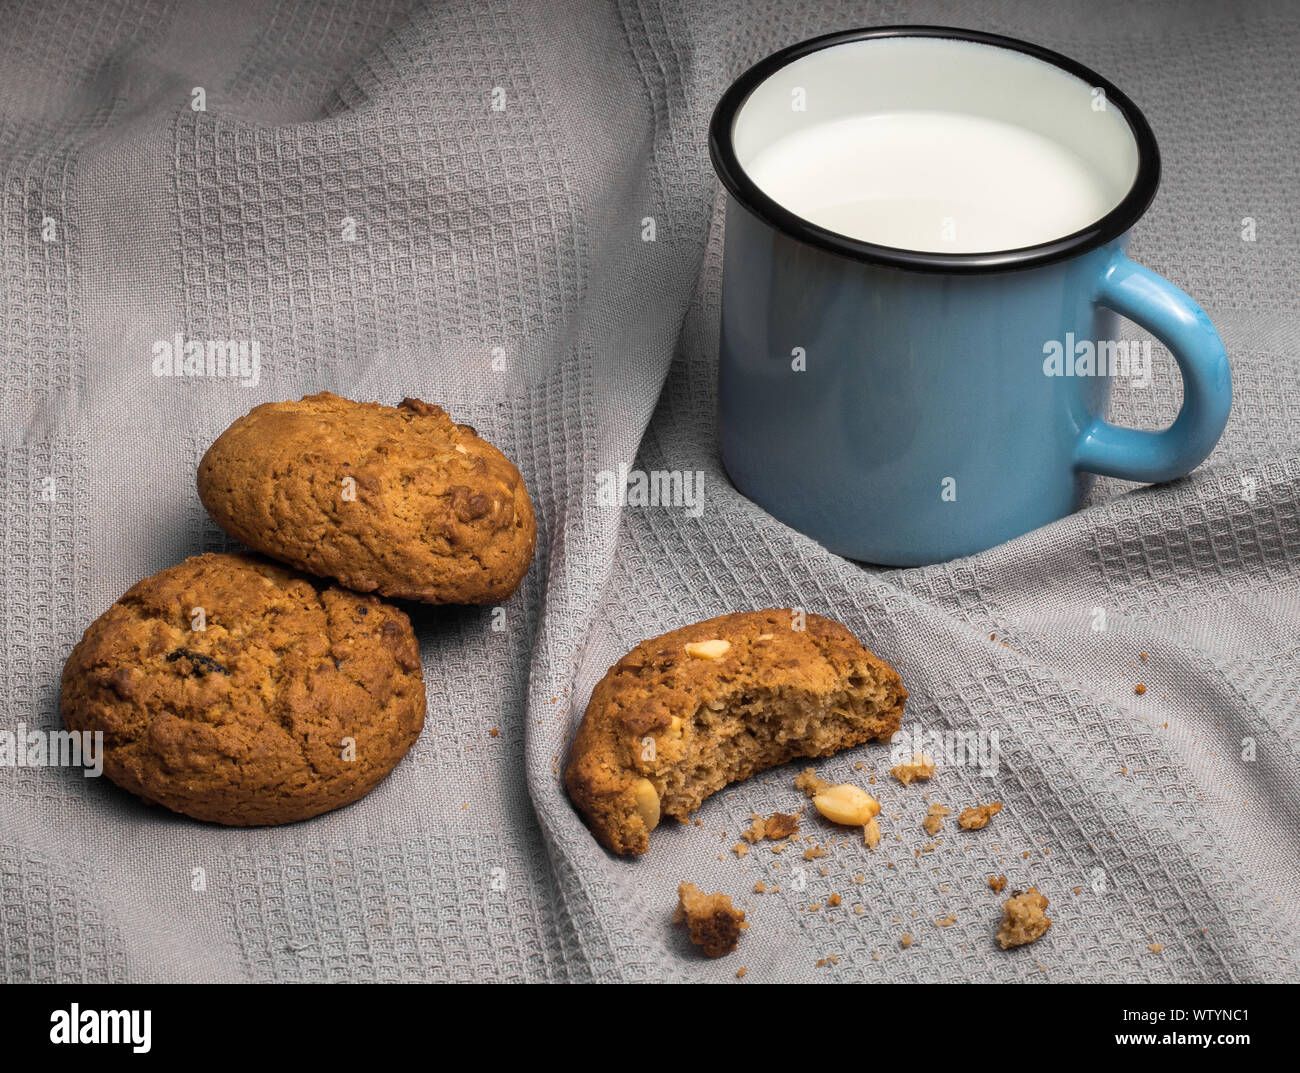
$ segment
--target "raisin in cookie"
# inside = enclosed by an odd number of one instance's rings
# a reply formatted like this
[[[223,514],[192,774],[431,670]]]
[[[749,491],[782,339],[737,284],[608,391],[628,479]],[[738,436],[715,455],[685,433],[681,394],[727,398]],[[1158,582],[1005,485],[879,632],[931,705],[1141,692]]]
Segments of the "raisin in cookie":
[[[797,757],[823,757],[874,738],[888,738],[899,729],[906,693],[895,670],[874,656],[841,624],[809,613],[803,622],[790,610],[767,610],[721,616],[644,641],[615,664],[596,687],[571,748],[565,775],[566,789],[598,840],[614,853],[639,855],[648,849],[648,835],[665,813],[683,822],[708,796],[727,785]]]
[[[307,572],[333,578],[358,591],[431,603],[479,604],[500,601],[514,592],[529,568],[537,536],[532,502],[517,468],[469,426],[456,424],[440,407],[409,398],[396,407],[356,402],[325,392],[291,402],[262,404],[227,428],[202,458],[197,479],[200,498],[216,524],[243,544]]]
[[[146,800],[199,819],[240,826],[281,824],[303,819],[355,802],[382,781],[416,741],[424,723],[426,699],[418,647],[408,617],[397,607],[289,571],[249,555],[209,554],[190,559],[136,584],[88,628],[68,659],[62,677],[62,714],[68,729],[104,733],[105,773],[117,784]]]

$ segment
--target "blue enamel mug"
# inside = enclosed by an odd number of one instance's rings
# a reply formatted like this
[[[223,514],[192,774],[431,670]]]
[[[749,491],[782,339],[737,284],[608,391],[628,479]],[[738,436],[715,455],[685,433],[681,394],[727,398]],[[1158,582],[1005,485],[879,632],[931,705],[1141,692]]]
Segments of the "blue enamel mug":
[[[1095,474],[1162,483],[1188,473],[1209,455],[1225,427],[1232,400],[1226,350],[1205,313],[1185,292],[1124,255],[1128,232],[1154,198],[1161,169],[1154,135],[1136,106],[1110,82],[1062,55],[1006,37],[939,27],[890,27],[832,34],[785,49],[745,72],[722,97],[710,124],[710,154],[727,194],[719,372],[720,441],[724,464],[736,488],[771,514],[842,556],[883,565],[916,566],[979,552],[1063,517],[1079,507]],[[1175,421],[1161,432],[1119,427],[1105,420],[1112,380],[1144,367],[1142,342],[1121,338],[1121,314],[1167,345],[1183,375],[1184,401]]]

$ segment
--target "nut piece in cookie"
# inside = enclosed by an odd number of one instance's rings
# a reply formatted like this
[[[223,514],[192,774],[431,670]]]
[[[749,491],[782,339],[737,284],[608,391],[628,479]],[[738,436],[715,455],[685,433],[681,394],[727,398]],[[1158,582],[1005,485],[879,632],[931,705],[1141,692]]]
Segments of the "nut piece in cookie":
[[[614,665],[596,687],[570,750],[564,778],[568,793],[600,843],[617,854],[642,854],[649,848],[649,833],[665,815],[685,822],[707,797],[729,784],[798,757],[824,757],[874,738],[889,738],[899,729],[906,692],[894,670],[869,652],[841,623],[807,614],[805,629],[793,629],[790,610],[767,610],[724,615],[642,642]]]
[[[309,573],[332,578],[357,591],[431,603],[479,604],[500,601],[513,593],[528,570],[536,542],[536,523],[530,498],[515,464],[467,425],[458,425],[438,406],[408,398],[397,407],[355,402],[324,391],[301,400],[260,405],[226,429],[205,454],[198,471],[198,491],[206,510],[221,528],[247,546]]]
[[[863,826],[880,812],[880,806],[877,801],[859,787],[849,784],[839,784],[824,789],[813,798],[814,806],[823,817],[834,823],[847,826]]]
[[[131,793],[197,819],[237,826],[272,825],[304,819],[357,801],[384,779],[417,740],[425,720],[426,698],[418,646],[406,613],[379,600],[308,578],[247,554],[197,556],[136,584],[87,629],[67,660],[62,677],[61,713],[69,730],[104,733],[104,774]],[[195,608],[203,608],[203,629],[193,629]]]
[[[691,942],[702,947],[706,957],[717,958],[735,950],[740,933],[748,928],[744,911],[733,907],[730,897],[724,893],[704,894],[694,883],[682,882],[678,888],[679,901],[673,917],[675,923],[685,922],[688,926]]]
[[[1052,922],[1044,912],[1049,903],[1047,898],[1039,893],[1036,887],[1031,888],[1008,899],[1004,906],[1004,914],[996,935],[997,940],[1003,950],[1034,942],[1045,934]]]

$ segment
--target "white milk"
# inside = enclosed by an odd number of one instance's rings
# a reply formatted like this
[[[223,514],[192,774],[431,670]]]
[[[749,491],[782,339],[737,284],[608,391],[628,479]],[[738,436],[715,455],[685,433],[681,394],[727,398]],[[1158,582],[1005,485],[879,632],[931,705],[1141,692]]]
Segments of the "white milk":
[[[1034,245],[1073,233],[1096,221],[1116,204],[1115,191],[1085,160],[1061,144],[1035,132],[995,119],[949,112],[920,111],[846,117],[791,132],[760,150],[745,167],[754,182],[774,200],[798,215],[829,230],[875,244],[918,251],[963,253],[999,251]]]

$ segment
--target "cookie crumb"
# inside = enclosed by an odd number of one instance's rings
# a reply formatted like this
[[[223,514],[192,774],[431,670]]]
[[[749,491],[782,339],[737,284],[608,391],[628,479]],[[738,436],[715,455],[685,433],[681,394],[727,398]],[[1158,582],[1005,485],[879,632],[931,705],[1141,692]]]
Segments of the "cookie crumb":
[[[720,893],[706,894],[692,883],[682,882],[678,887],[679,902],[673,918],[675,923],[687,923],[691,942],[702,947],[706,956],[714,959],[735,950],[740,933],[748,928],[744,911],[734,908],[728,895]]]
[[[743,858],[749,851],[749,845],[744,842],[734,844],[733,851],[738,858]]]
[[[930,779],[934,776],[936,769],[934,760],[926,754],[917,752],[909,763],[897,765],[890,770],[890,774],[907,786],[913,781]]]
[[[738,979],[743,979],[748,971],[747,967],[741,967],[736,970],[736,975]]]
[[[873,850],[877,847],[881,840],[881,833],[876,819],[873,817],[863,826],[864,838],[865,842],[868,847]]]
[[[795,783],[796,788],[802,790],[807,798],[813,798],[819,793],[831,788],[832,784],[818,777],[812,767],[804,769],[796,778]]]
[[[988,885],[994,893],[1000,893],[1007,887],[1007,880],[1005,876],[988,877]]]
[[[775,813],[765,821],[765,833],[767,838],[775,840],[787,838],[794,834],[799,828],[799,820],[797,816],[789,814]]]
[[[1134,692],[1138,695],[1144,695],[1147,690],[1146,686],[1140,683],[1134,686]]]
[[[1050,902],[1034,886],[1025,891],[1008,899],[1004,906],[1004,915],[996,935],[997,940],[1003,950],[1034,942],[1045,934],[1052,922],[1044,911]]]
[[[828,898],[826,903],[828,907],[838,907],[842,902],[842,897],[837,893],[832,893]]]
[[[984,805],[980,805],[964,809],[960,814],[958,820],[959,826],[966,830],[980,830],[987,826],[991,820],[1003,807],[1002,802],[997,801]]]
[[[909,949],[913,944],[913,936],[909,933],[903,933],[900,937],[900,943],[903,949]]]
[[[753,844],[765,839],[778,840],[789,838],[797,832],[799,825],[799,817],[790,814],[776,813],[766,819],[759,814],[751,813],[752,825],[739,836],[746,842]]]
[[[935,925],[939,927],[949,927],[956,923],[957,919],[955,913],[951,913],[946,916],[935,920]]]
[[[926,818],[922,822],[923,828],[932,836],[937,835],[942,827],[944,817],[951,815],[951,810],[936,801],[930,805]]]
[[[826,856],[827,852],[825,848],[816,846],[811,846],[804,851],[803,860],[813,860]]]
[[[760,880],[755,883],[753,890],[754,893],[759,894],[766,893],[768,888],[764,882]]]
[[[1159,943],[1151,943],[1148,948],[1152,953],[1159,954],[1164,948],[1163,944]]]

